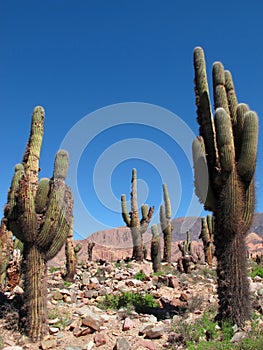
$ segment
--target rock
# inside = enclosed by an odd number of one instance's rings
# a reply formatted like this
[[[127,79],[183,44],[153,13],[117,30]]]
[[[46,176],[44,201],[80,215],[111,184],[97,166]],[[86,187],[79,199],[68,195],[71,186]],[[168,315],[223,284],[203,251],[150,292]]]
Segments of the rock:
[[[152,350],[156,350],[158,349],[156,344],[153,342],[148,340],[140,339],[138,343],[140,345],[144,348],[147,349]]]
[[[56,319],[51,319],[47,321],[48,323],[48,324],[52,325],[58,322],[59,322],[59,318],[54,318]]]
[[[186,293],[182,292],[179,299],[184,302],[188,301],[188,297]]]
[[[177,277],[173,275],[169,275],[168,278],[168,287],[170,287],[176,289],[179,287],[178,277],[177,279]]]
[[[66,350],[82,350],[83,348],[84,347],[76,346],[67,346],[63,349]]]
[[[86,315],[84,319],[82,319],[82,325],[85,326],[89,327],[96,331],[103,325],[104,321],[99,315],[93,314],[88,314],[90,315]]]
[[[125,319],[123,325],[123,331],[125,331],[129,330],[133,328],[133,321],[128,317],[126,318]]]
[[[57,290],[59,289],[55,290],[53,294],[53,298],[55,301],[59,300],[63,300],[63,296],[59,290]]]
[[[104,335],[100,333],[96,333],[94,337],[94,341],[96,346],[98,347],[102,345],[106,344],[106,339]]]
[[[48,349],[53,349],[57,348],[57,343],[56,339],[46,339],[48,340],[43,340],[40,345],[41,349],[45,350]]]
[[[164,328],[160,326],[153,326],[151,327],[146,329],[145,333],[145,337],[151,339],[157,339],[162,337],[164,332]]]
[[[82,284],[84,285],[88,285],[90,282],[90,274],[87,272],[83,272],[82,277]]]
[[[235,343],[235,342],[237,343],[241,341],[242,339],[246,338],[247,334],[244,332],[240,331],[236,333],[235,333],[233,337],[231,338],[230,342]]]
[[[24,291],[21,287],[17,285],[13,290],[14,293],[20,295],[21,295],[25,292]]]
[[[122,337],[123,338],[118,338],[115,345],[113,350],[130,350],[132,349],[130,344],[129,343],[126,338]]]
[[[19,346],[9,346],[2,348],[2,350],[23,350],[23,348]]]
[[[49,333],[51,334],[55,334],[59,332],[59,328],[55,327],[49,327]]]

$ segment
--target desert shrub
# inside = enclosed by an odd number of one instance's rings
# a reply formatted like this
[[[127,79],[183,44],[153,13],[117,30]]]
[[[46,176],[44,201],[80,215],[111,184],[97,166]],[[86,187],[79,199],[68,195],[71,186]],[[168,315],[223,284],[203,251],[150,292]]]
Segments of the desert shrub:
[[[115,309],[117,310],[121,308],[126,308],[130,309],[134,308],[136,312],[140,312],[142,313],[152,307],[157,307],[156,301],[152,295],[147,293],[145,294],[137,293],[123,292],[122,294],[118,295],[106,295],[104,299],[98,305],[104,309]]]
[[[258,265],[257,265],[253,267],[251,272],[249,273],[250,277],[255,278],[253,277],[258,276],[262,278],[263,278],[263,267]]]
[[[69,312],[63,310],[63,314],[58,306],[54,308],[48,310],[48,319],[52,320],[54,319],[58,319],[58,320],[53,326],[58,328],[61,330],[65,329],[65,328],[69,323],[71,319],[71,316]]]
[[[147,277],[140,269],[139,273],[138,271],[134,277],[136,279],[141,281],[145,281],[147,278]]]

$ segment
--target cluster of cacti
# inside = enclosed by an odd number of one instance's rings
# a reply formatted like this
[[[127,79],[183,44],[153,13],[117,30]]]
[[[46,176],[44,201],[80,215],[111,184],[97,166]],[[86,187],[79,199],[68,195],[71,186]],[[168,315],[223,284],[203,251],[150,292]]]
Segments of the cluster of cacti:
[[[88,260],[91,261],[92,261],[92,255],[93,249],[95,245],[95,242],[88,242],[87,253],[88,251]]]
[[[140,262],[143,261],[144,256],[143,247],[144,246],[143,239],[143,234],[146,232],[154,211],[154,207],[148,208],[147,204],[142,205],[141,209],[142,217],[140,221],[137,199],[137,186],[136,169],[132,169],[132,174],[131,205],[131,210],[129,213],[127,208],[126,197],[124,194],[121,196],[122,214],[123,219],[127,226],[131,230],[133,245],[133,249],[132,258]]]
[[[178,260],[177,263],[178,270],[181,272],[189,273],[191,269],[191,262],[194,263],[196,263],[195,259],[193,258],[192,251],[192,243],[190,237],[190,231],[187,231],[186,236],[186,240],[181,243],[178,243],[178,247],[182,255]]]
[[[82,247],[82,246],[81,242],[76,245],[74,245],[73,238],[73,225],[68,234],[65,245],[66,266],[66,273],[63,277],[65,280],[70,282],[74,281],[74,277],[76,273],[76,271],[78,260],[78,254]]]
[[[161,269],[161,249],[160,238],[157,226],[155,223],[151,228],[152,235],[151,246],[151,257],[153,269],[154,272],[159,272]]]
[[[164,245],[163,256],[163,261],[166,262],[171,263],[171,252],[172,232],[173,228],[171,222],[171,216],[172,218],[171,210],[171,206],[167,185],[163,183],[163,189],[164,205],[160,205],[160,222],[163,234]]]
[[[15,172],[8,195],[8,202],[5,208],[5,217],[7,220],[7,227],[23,244],[23,261],[25,309],[25,329],[28,335],[35,341],[41,339],[45,334],[47,330],[46,318],[46,301],[47,287],[46,283],[47,261],[53,258],[62,247],[72,226],[72,219],[73,201],[71,192],[69,187],[65,185],[65,179],[68,167],[68,155],[66,151],[60,150],[57,154],[55,159],[53,177],[50,179],[43,179],[38,182],[39,164],[39,160],[43,134],[44,124],[44,111],[42,107],[36,107],[33,112],[30,136],[23,159],[22,164],[18,164],[15,168]]]
[[[213,212],[215,220],[215,231],[214,240],[217,265],[219,307],[218,320],[228,319],[239,325],[243,325],[246,320],[250,318],[249,282],[247,276],[247,269],[245,237],[250,226],[254,211],[254,177],[256,162],[258,131],[258,119],[256,113],[250,110],[246,104],[238,104],[230,71],[225,71],[223,65],[217,61],[213,66],[213,85],[215,113],[213,117],[209,94],[204,55],[203,50],[198,47],[194,51],[195,85],[196,100],[199,129],[199,135],[193,143],[193,154],[195,174],[195,185],[196,193],[205,208]]]
[[[202,217],[201,220],[201,232],[199,236],[200,239],[202,239],[203,245],[204,254],[205,258],[205,261],[211,268],[213,263],[214,249],[214,217],[210,215],[207,215],[207,217]]]

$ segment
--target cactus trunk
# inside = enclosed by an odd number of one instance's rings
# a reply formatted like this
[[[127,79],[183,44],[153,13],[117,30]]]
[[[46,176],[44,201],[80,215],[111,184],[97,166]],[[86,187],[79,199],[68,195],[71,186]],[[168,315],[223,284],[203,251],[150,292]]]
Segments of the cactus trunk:
[[[154,273],[162,271],[161,270],[161,251],[160,238],[156,224],[154,224],[151,229],[152,233],[151,248],[151,257],[153,269]]]
[[[47,323],[46,325],[47,313],[46,301],[47,295],[47,269],[46,262],[44,258],[40,252],[35,246],[25,242],[24,249],[24,261],[26,265],[25,274],[25,303],[26,311],[25,328],[28,335],[33,341],[36,341],[43,338],[43,337],[47,332]]]
[[[7,229],[6,224],[6,220],[3,218],[1,222],[0,231],[0,290],[4,290],[7,284],[7,278],[6,273],[8,265],[13,249],[13,236],[12,232]]]

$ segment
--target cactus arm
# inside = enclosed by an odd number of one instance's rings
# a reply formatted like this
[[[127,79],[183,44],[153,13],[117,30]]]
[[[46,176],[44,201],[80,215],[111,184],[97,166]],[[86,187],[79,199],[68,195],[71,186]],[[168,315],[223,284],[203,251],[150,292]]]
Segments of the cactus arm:
[[[50,182],[49,178],[42,178],[39,183],[38,186],[35,199],[35,209],[37,214],[41,214],[45,212],[47,208],[49,197],[50,186]]]
[[[123,219],[127,226],[128,227],[130,227],[131,221],[128,211],[127,206],[126,197],[123,193],[123,195],[121,195],[121,201],[122,211],[122,215]]]
[[[171,209],[171,204],[169,195],[167,185],[165,184],[161,185],[163,186],[163,192],[164,202],[165,208],[166,218],[170,220],[172,215],[171,212],[172,212]]]
[[[236,95],[233,81],[232,76],[230,71],[226,70],[225,71],[225,87],[227,95],[228,104],[230,115],[232,121],[233,129],[235,129],[237,121],[237,111],[238,103]]]
[[[215,111],[218,108],[223,108],[226,112],[228,116],[229,114],[229,109],[228,104],[227,95],[225,87],[225,71],[223,66],[221,62],[215,62],[213,65],[213,82],[214,102],[214,107]]]
[[[254,174],[256,165],[257,144],[258,142],[258,118],[255,112],[250,111],[245,114],[243,130],[243,138],[241,148],[241,154],[238,161],[238,166],[237,170],[239,175],[243,178],[245,182],[250,182]]]

